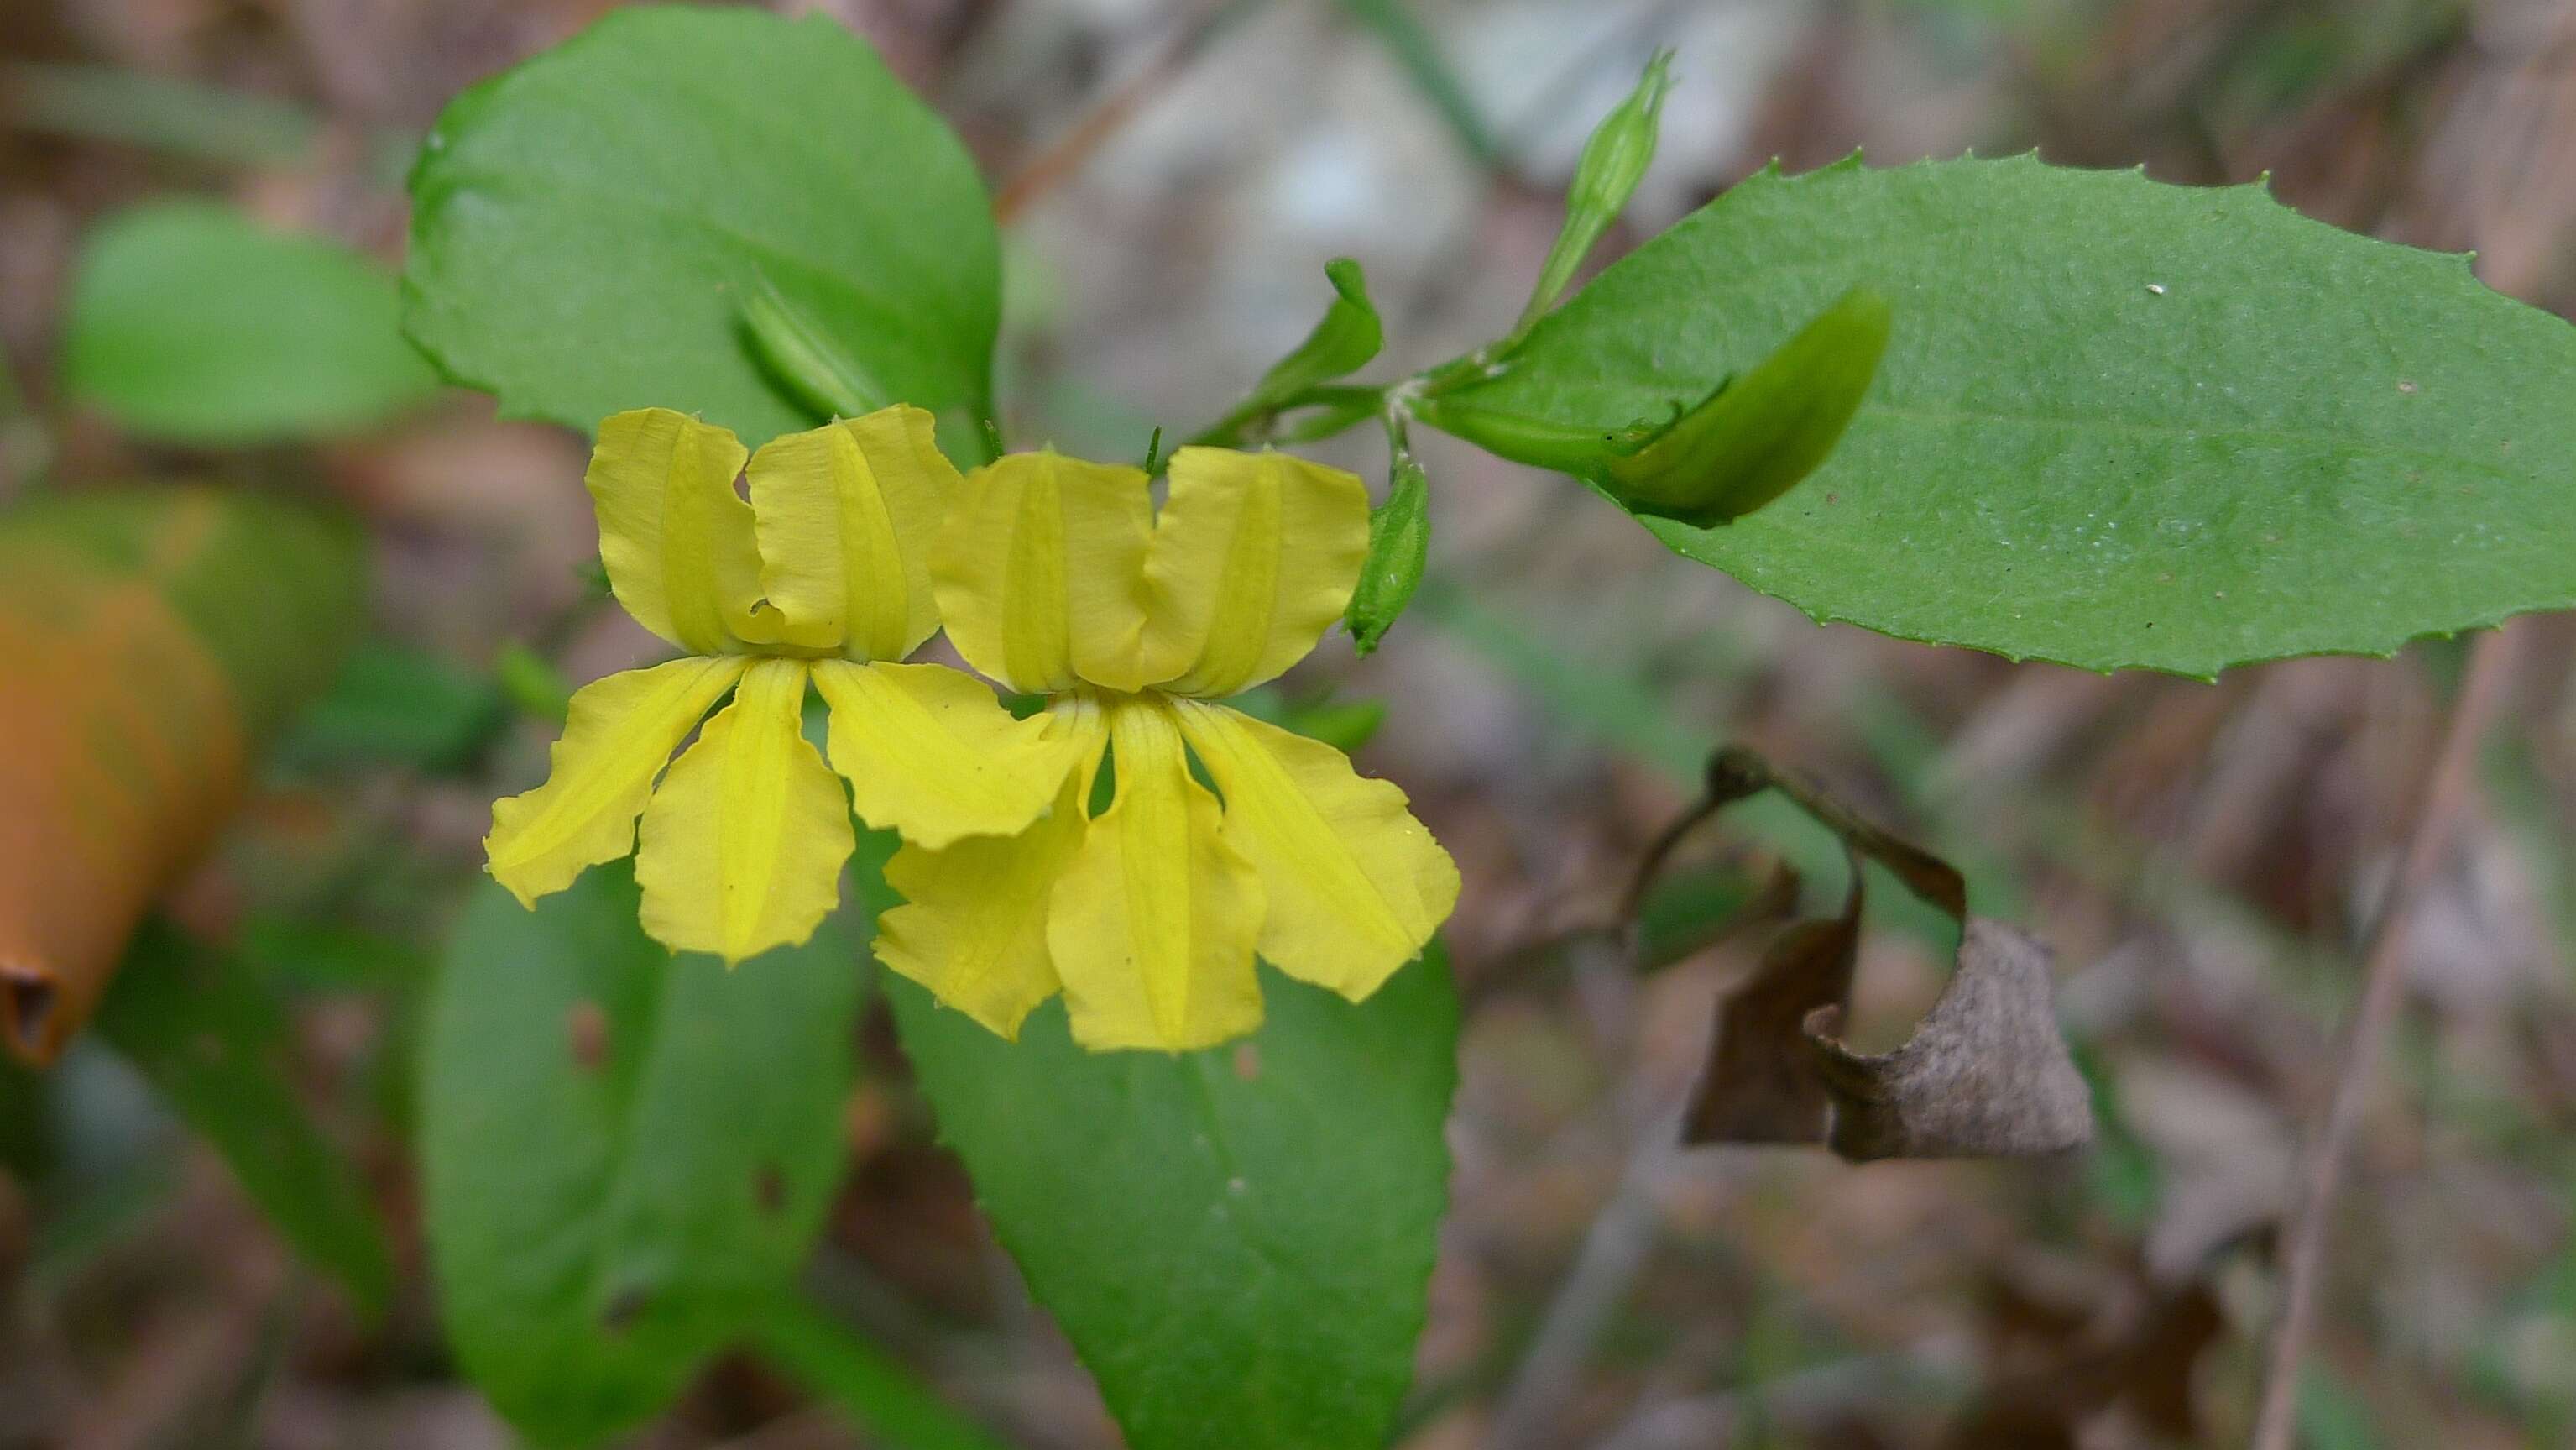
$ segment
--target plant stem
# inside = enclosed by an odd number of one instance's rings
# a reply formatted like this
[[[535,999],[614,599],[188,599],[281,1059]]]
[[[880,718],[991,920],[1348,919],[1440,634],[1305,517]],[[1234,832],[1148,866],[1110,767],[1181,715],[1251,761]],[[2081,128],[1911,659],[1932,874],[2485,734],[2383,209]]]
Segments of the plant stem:
[[[2295,1450],[2298,1377],[2319,1308],[2331,1214],[2349,1147],[2404,995],[2400,947],[2409,915],[2447,853],[2455,817],[2471,788],[2479,746],[2506,693],[2515,638],[2508,628],[2480,635],[2451,708],[2435,760],[2406,832],[2402,856],[2363,945],[2363,991],[2351,1023],[2327,1113],[2308,1151],[2284,1239],[2282,1309],[2273,1327],[2251,1450]]]

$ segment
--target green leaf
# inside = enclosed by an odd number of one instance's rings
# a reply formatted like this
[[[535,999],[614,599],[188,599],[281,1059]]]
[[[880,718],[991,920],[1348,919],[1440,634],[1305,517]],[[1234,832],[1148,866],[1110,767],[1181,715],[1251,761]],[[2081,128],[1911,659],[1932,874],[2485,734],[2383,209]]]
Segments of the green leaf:
[[[1040,1008],[1015,1044],[1001,1040],[907,981],[889,980],[902,1037],[947,1141],[964,1159],[998,1235],[1091,1369],[1134,1450],[1225,1445],[1235,1450],[1377,1450],[1408,1382],[1449,1167],[1441,1130],[1455,1080],[1457,1005],[1445,958],[1436,947],[1360,1006],[1263,969],[1266,1025],[1245,1043],[1193,1054],[1087,1053],[1071,1044],[1060,1002]]]
[[[1001,1443],[943,1402],[899,1363],[809,1302],[787,1294],[753,1328],[754,1343],[763,1354],[823,1398],[840,1407],[857,1424],[902,1450],[1001,1450]]]
[[[96,406],[129,433],[156,440],[201,445],[239,445],[354,430],[377,424],[427,399],[437,386],[433,372],[399,334],[396,284],[375,262],[322,238],[273,232],[225,206],[173,201],[130,210],[100,226],[85,242],[67,307],[62,379],[68,395]]]
[[[2138,666],[2203,676],[2243,661],[2310,652],[2387,653],[2411,638],[2575,603],[2576,328],[2480,286],[2461,259],[2383,244],[2296,216],[2255,187],[2198,190],[2018,158],[1754,177],[1603,273],[1531,333],[1507,376],[1454,395],[1491,411],[1607,430],[1687,404],[1773,348],[1848,288],[1866,286],[1892,301],[1895,327],[1878,379],[1833,458],[1793,495],[1753,516],[1714,530],[1649,520],[1665,543],[1811,613],[1903,636],[2103,669]]]
[[[241,1185],[298,1253],[339,1280],[359,1305],[374,1313],[390,1301],[395,1274],[382,1229],[352,1165],[325,1140],[303,1111],[277,1054],[293,1038],[281,1009],[238,964],[194,943],[171,927],[153,921],[141,930],[99,1008],[95,1024],[103,1038],[129,1060],[178,1115],[220,1152]]]
[[[843,1168],[842,1107],[852,1082],[859,947],[833,922],[804,947],[777,950],[729,972],[708,956],[672,957],[640,932],[631,869],[598,867],[530,913],[496,886],[477,894],[452,938],[431,1008],[421,1093],[425,1224],[450,1336],[466,1372],[521,1431],[544,1445],[592,1445],[648,1418],[684,1388],[700,1362],[759,1323],[803,1263]]]
[[[418,649],[383,640],[363,642],[352,654],[327,693],[305,710],[279,744],[277,755],[291,766],[371,761],[400,763],[433,773],[455,772],[468,765],[508,718],[498,684],[491,676],[475,673]]]
[[[614,411],[658,405],[698,412],[754,444],[817,421],[808,403],[782,390],[756,353],[741,309],[766,279],[797,315],[835,339],[858,371],[896,397],[968,423],[989,414],[989,373],[999,314],[998,240],[981,183],[959,140],[857,38],[822,16],[792,22],[750,9],[650,7],[613,12],[574,39],[464,93],[439,118],[412,179],[415,214],[406,281],[406,326],[454,380],[497,394],[504,411],[589,430]]]

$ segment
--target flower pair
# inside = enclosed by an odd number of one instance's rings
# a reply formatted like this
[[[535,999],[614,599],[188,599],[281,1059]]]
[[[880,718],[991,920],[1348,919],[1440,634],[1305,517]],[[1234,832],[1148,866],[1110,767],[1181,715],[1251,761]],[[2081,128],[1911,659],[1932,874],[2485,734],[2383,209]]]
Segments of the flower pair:
[[[1176,454],[1159,518],[1141,470],[1019,453],[962,477],[937,451],[927,413],[901,407],[774,440],[749,457],[729,432],[663,409],[620,414],[604,423],[589,474],[612,589],[634,617],[691,657],[598,681],[578,692],[547,783],[496,805],[490,870],[525,902],[568,885],[586,866],[636,851],[645,929],[667,946],[739,959],[807,937],[836,901],[851,812],[905,839],[886,875],[908,901],[884,918],[878,956],[1003,1036],[1059,989],[1086,1047],[1198,1048],[1250,1031],[1261,1019],[1253,956],[1358,1000],[1419,951],[1456,900],[1457,871],[1390,784],[1360,779],[1339,752],[1211,702],[1274,677],[1309,652],[1346,604],[1366,548],[1367,499],[1356,477],[1285,455],[1193,448]],[[1012,688],[1050,697],[1042,715],[1015,721],[979,681],[943,666],[898,664],[945,621],[960,655]],[[828,763],[803,737],[807,685],[829,706]],[[674,763],[671,753],[728,691],[733,697]]]

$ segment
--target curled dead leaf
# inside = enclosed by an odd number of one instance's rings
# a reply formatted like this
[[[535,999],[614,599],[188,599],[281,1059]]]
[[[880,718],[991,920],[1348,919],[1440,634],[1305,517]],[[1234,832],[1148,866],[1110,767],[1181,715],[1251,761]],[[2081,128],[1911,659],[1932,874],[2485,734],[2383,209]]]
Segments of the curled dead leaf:
[[[1793,923],[1774,939],[1754,972],[1721,1002],[1707,1062],[1684,1119],[1689,1143],[1821,1143],[1852,1162],[1894,1157],[2043,1156],[2082,1146],[2091,1133],[2090,1097],[2055,1026],[2046,948],[2008,924],[1968,915],[1965,879],[1945,861],[1863,820],[1812,781],[1779,771],[1750,750],[1730,746],[1711,757],[1704,800],[1683,821],[1695,824],[1729,802],[1776,788],[1843,840],[1851,873],[1841,914]],[[1962,923],[1962,937],[1952,980],[1908,1041],[1888,1054],[1857,1055],[1837,1039],[1853,986],[1864,898],[1863,857],[1877,861],[1917,895]],[[1657,854],[1670,850],[1669,830]]]
[[[1804,1034],[1834,1107],[1826,1146],[1852,1162],[1898,1157],[2043,1156],[2081,1147],[2091,1135],[2090,1094],[2054,1024],[2047,950],[2019,930],[1991,919],[1970,916],[1965,925],[1954,976],[1910,1040],[1888,1054],[1852,1054],[1836,1037],[1844,1009],[1833,1004],[1816,1008],[1805,1021]]]
[[[1855,970],[1864,890],[1858,862],[1854,857],[1844,909],[1838,916],[1794,921],[1774,935],[1751,976],[1722,1002],[1707,1067],[1693,1094],[1684,1125],[1686,1143],[1816,1143],[1825,1137],[1831,1103],[1813,1053],[1803,1049],[1802,1032],[1811,1012],[1847,1008]]]

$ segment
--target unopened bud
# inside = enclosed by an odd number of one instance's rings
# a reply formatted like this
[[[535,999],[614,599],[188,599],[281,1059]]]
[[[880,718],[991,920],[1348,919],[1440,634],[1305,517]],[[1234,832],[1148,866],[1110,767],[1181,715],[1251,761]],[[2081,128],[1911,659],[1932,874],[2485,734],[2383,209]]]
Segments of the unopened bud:
[[[1512,338],[1517,339],[1558,301],[1594,245],[1622,213],[1649,166],[1657,146],[1660,109],[1669,87],[1670,50],[1655,53],[1632,92],[1598,124],[1586,143],[1567,194],[1567,214]]]
[[[1427,479],[1422,469],[1407,458],[1395,467],[1386,503],[1372,513],[1369,549],[1345,616],[1357,655],[1370,654],[1409,603],[1425,572],[1429,531]]]

